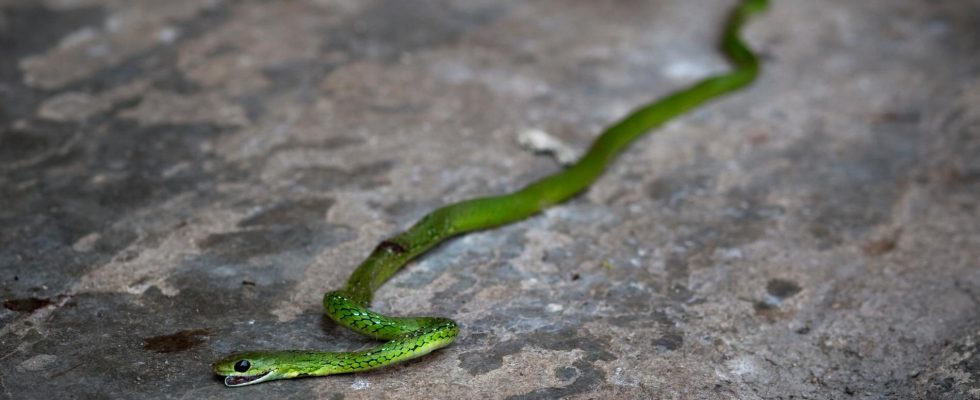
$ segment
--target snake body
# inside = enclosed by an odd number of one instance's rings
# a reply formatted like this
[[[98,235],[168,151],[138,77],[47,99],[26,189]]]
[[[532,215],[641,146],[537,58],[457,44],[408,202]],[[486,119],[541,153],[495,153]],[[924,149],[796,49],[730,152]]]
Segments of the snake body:
[[[369,309],[374,292],[408,262],[448,238],[521,220],[583,191],[600,176],[608,164],[631,142],[675,117],[718,97],[745,87],[754,81],[759,72],[759,60],[738,35],[748,18],[768,7],[768,0],[744,0],[737,5],[728,17],[722,37],[721,48],[733,67],[729,72],[712,76],[641,107],[602,133],[578,162],[561,171],[546,177],[510,194],[472,199],[445,206],[429,213],[406,231],[380,243],[351,275],[344,288],[326,293],[323,302],[326,313],[334,322],[385,343],[359,352],[287,351],[264,351],[233,354],[213,363],[213,373],[224,377],[224,384],[231,387],[249,385],[273,380],[356,372],[382,367],[424,355],[451,344],[459,332],[454,320],[436,317],[394,317],[381,314]]]

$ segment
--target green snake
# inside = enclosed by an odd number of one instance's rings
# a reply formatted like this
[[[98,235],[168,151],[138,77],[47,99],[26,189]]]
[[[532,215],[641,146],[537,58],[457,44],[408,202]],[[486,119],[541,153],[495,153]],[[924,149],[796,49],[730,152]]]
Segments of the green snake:
[[[728,17],[722,37],[721,48],[734,68],[729,72],[709,77],[652,103],[646,104],[603,132],[576,163],[510,194],[478,198],[444,206],[429,213],[407,230],[380,243],[352,274],[343,289],[326,293],[323,302],[326,313],[336,323],[360,333],[385,342],[368,350],[352,352],[297,351],[258,351],[233,354],[212,364],[214,374],[223,376],[225,386],[235,387],[282,379],[349,373],[374,369],[422,356],[451,344],[458,334],[457,324],[451,319],[436,317],[395,317],[383,315],[369,309],[374,292],[407,263],[446,239],[472,231],[485,229],[522,220],[583,191],[602,174],[607,165],[629,144],[649,131],[690,110],[718,97],[745,87],[754,81],[759,71],[759,60],[738,35],[748,18],[768,7],[768,0],[744,0],[737,5]]]

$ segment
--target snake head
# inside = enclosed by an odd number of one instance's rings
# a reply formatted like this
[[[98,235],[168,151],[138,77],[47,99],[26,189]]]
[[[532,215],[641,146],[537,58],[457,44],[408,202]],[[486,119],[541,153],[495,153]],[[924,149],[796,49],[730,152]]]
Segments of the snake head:
[[[276,353],[272,352],[249,352],[233,354],[222,359],[212,364],[212,370],[217,375],[224,376],[224,384],[229,387],[239,387],[279,379],[286,378],[283,371],[279,371]]]

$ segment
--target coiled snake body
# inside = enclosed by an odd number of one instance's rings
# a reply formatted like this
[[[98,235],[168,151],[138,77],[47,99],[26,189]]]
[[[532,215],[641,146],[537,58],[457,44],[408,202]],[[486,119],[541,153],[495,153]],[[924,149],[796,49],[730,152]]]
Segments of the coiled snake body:
[[[224,377],[225,386],[235,387],[280,379],[357,372],[381,367],[427,354],[452,343],[458,334],[457,324],[450,319],[435,317],[393,317],[380,314],[368,308],[374,292],[405,264],[448,238],[476,230],[486,229],[524,219],[585,190],[625,146],[656,127],[710,100],[745,87],[754,81],[759,71],[758,59],[739,37],[740,30],[749,17],[767,8],[767,0],[744,0],[730,13],[722,37],[721,48],[734,67],[729,72],[709,77],[691,86],[643,106],[603,132],[578,162],[555,174],[544,178],[510,194],[473,199],[445,206],[430,213],[406,231],[380,243],[353,273],[343,289],[326,293],[323,302],[326,313],[336,323],[373,338],[386,341],[379,346],[358,352],[289,351],[262,351],[233,354],[213,363],[213,373]]]

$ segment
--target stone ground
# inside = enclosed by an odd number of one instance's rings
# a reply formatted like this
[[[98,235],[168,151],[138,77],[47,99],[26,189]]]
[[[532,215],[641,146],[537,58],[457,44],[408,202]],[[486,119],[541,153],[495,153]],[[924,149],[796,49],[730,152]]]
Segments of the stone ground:
[[[0,299],[0,395],[15,399],[164,398],[366,398],[973,399],[980,398],[980,3],[973,0],[779,0],[746,34],[763,55],[765,71],[754,87],[685,116],[632,146],[588,193],[524,222],[454,240],[410,266],[382,289],[375,304],[379,310],[453,317],[463,329],[456,345],[405,365],[367,373],[227,389],[210,372],[209,363],[229,352],[250,349],[306,348],[352,350],[370,342],[333,325],[321,314],[321,293],[337,287],[375,244],[441,204],[514,189],[560,168],[551,157],[524,150],[516,140],[522,132],[542,130],[574,149],[584,149],[597,132],[638,104],[727,67],[715,49],[721,19],[733,1],[260,0],[0,0]]]

